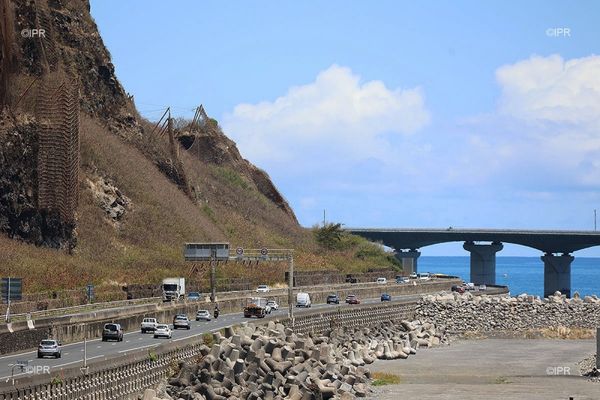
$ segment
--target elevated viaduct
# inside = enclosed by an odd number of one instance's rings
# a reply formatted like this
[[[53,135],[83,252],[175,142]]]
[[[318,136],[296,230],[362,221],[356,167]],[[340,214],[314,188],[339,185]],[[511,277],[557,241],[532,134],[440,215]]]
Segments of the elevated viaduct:
[[[517,244],[537,249],[544,253],[541,257],[544,264],[544,295],[546,296],[558,290],[567,295],[571,296],[571,264],[574,259],[572,252],[600,245],[600,232],[592,231],[534,230],[488,229],[455,229],[450,227],[445,229],[409,229],[354,228],[346,230],[375,242],[380,242],[396,250],[396,257],[402,260],[406,273],[417,272],[417,260],[421,253],[419,249],[431,245],[450,242],[463,242],[463,248],[470,252],[470,281],[478,284],[496,284],[496,253],[503,249],[503,243]]]

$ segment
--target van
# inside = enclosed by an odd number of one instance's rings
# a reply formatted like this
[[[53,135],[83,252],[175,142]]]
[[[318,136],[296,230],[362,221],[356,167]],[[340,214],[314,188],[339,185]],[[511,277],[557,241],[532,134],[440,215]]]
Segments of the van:
[[[302,292],[297,294],[297,298],[296,307],[301,307],[310,308],[312,304],[311,301],[310,297],[308,293],[307,293]]]
[[[378,279],[377,277],[376,283],[379,284],[387,284],[387,279],[383,277],[379,277]]]

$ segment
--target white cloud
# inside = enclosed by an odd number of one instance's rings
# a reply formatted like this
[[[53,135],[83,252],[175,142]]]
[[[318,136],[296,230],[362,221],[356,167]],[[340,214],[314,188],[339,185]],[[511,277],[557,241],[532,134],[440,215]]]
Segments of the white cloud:
[[[574,125],[593,124],[597,127],[600,120],[600,56],[592,56],[564,61],[560,55],[553,55],[548,57],[533,56],[526,60],[521,61],[511,65],[506,65],[496,70],[496,78],[502,89],[499,111],[503,114],[509,115],[529,121],[576,124]]]
[[[412,134],[428,124],[430,117],[425,105],[424,96],[420,88],[404,89],[388,89],[382,81],[361,82],[361,78],[348,68],[334,65],[318,74],[314,82],[290,88],[286,94],[272,101],[265,101],[255,104],[239,104],[231,113],[224,116],[222,123],[224,130],[234,138],[245,156],[261,165],[277,163],[300,159],[321,165],[326,161],[322,157],[327,154],[350,161],[357,161],[370,158],[381,159],[391,158],[389,141],[394,137]],[[307,160],[307,151],[311,156]]]

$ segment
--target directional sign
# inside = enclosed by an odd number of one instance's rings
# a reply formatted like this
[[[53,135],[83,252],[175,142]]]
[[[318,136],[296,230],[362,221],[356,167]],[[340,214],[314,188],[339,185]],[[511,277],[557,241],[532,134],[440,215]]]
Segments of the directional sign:
[[[8,301],[18,301],[22,300],[22,278],[2,278],[1,290],[2,296],[2,300],[4,303],[8,303]]]
[[[242,247],[238,247],[236,250],[236,254],[239,256],[242,256],[244,253],[244,249]]]
[[[268,250],[267,248],[263,248],[260,250],[260,254],[263,256],[266,256],[268,254]]]

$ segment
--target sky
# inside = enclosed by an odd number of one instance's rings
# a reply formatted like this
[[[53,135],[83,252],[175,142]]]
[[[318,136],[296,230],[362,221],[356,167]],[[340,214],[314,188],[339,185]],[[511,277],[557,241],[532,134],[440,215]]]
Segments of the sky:
[[[91,10],[113,59],[118,77],[144,116],[157,120],[167,105],[179,116],[192,118],[194,108],[200,103],[237,144],[243,156],[267,172],[294,209],[301,224],[308,227],[326,219],[349,227],[478,228],[504,228],[594,230],[594,208],[600,212],[600,101],[600,1],[452,1],[225,1],[160,1],[91,0]],[[460,243],[433,246],[422,251],[428,255],[466,255]],[[501,255],[539,255],[536,250],[507,245]],[[574,254],[600,257],[600,248]]]

